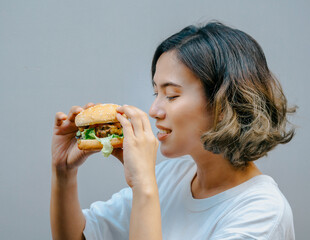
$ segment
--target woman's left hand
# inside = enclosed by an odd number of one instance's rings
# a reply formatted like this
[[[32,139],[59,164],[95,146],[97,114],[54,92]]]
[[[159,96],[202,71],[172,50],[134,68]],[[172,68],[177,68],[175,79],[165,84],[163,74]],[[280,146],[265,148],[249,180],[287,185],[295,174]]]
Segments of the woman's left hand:
[[[126,181],[131,188],[147,188],[148,186],[152,186],[156,183],[155,172],[155,167],[157,151],[159,143],[157,139],[153,134],[149,119],[147,114],[141,110],[133,106],[125,105],[116,109],[118,112],[117,117],[123,128],[124,139],[123,144],[123,152],[122,154]],[[128,119],[121,115],[124,114],[128,117]]]

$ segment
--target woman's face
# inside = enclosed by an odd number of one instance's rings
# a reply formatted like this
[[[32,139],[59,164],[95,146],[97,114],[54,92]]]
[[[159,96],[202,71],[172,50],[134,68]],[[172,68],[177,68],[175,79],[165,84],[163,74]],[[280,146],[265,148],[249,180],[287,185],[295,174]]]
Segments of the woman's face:
[[[161,151],[164,156],[169,157],[176,157],[184,155],[190,155],[197,154],[197,151],[205,151],[200,140],[201,135],[212,126],[213,118],[206,108],[208,107],[203,87],[199,79],[182,63],[178,60],[174,51],[170,51],[162,54],[159,59],[156,66],[156,71],[154,77],[154,90],[156,98],[153,103],[149,111],[150,116],[156,119],[156,125],[159,130],[157,136],[161,144]]]

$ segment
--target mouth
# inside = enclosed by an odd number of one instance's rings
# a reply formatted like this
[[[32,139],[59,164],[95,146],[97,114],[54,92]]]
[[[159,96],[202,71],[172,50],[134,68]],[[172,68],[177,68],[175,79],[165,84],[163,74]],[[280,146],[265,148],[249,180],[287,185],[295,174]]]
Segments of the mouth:
[[[159,129],[158,134],[157,132],[157,137],[159,141],[163,141],[171,135],[172,130],[166,129]]]

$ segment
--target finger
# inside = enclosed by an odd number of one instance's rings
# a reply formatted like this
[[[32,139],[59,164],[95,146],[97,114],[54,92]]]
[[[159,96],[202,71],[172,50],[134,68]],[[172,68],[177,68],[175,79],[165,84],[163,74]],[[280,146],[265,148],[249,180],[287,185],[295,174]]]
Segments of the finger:
[[[66,121],[67,115],[62,112],[57,112],[55,116],[55,126],[61,126],[62,123],[65,119]]]
[[[140,114],[143,127],[143,130],[147,133],[151,133],[153,132],[152,129],[149,119],[148,114],[141,110],[142,109],[135,108],[138,113]]]
[[[117,113],[116,116],[118,120],[121,124],[123,128],[123,131],[124,139],[131,139],[134,135],[134,134],[131,122],[126,118],[119,113]]]
[[[80,113],[82,110],[83,112],[83,108],[79,106],[73,106],[70,110],[69,114],[68,115],[68,120],[72,122],[76,121],[75,120],[76,115]]]
[[[143,116],[142,120],[143,128],[146,133],[153,133],[150,121],[148,116],[147,113],[143,112]]]
[[[85,109],[86,109],[90,107],[95,106],[95,104],[91,102],[87,104],[82,108]]]
[[[141,136],[142,133],[143,135],[143,131],[144,131],[142,122],[143,112],[137,108],[136,107],[124,105],[124,106],[119,109],[119,111],[121,111],[127,115],[127,116],[130,120],[131,124],[132,124],[135,136]]]

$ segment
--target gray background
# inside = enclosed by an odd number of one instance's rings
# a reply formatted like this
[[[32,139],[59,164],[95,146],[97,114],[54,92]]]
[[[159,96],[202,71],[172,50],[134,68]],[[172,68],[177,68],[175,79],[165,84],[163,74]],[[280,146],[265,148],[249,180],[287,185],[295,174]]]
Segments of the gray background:
[[[268,157],[258,161],[258,165],[264,173],[272,176],[277,182],[290,203],[294,213],[295,228],[297,239],[309,239],[309,194],[310,170],[308,153],[309,145],[309,91],[310,21],[309,16],[310,2],[306,0],[289,1],[279,0],[262,0],[258,1],[240,0],[197,1],[173,0],[136,1],[70,0],[0,0],[0,76],[1,132],[0,143],[1,149],[0,188],[0,239],[50,239],[49,207],[51,168],[50,145],[54,114],[58,111],[68,112],[72,105],[83,105],[89,102],[109,102],[134,105],[147,112],[153,100],[150,76],[150,65],[153,53],[156,47],[163,39],[190,24],[201,23],[216,19],[249,33],[260,43],[265,52],[270,68],[280,80],[290,103],[299,105],[299,111],[291,120],[299,126],[296,137],[287,145],[278,146]],[[107,159],[98,154],[93,156],[79,169],[79,194],[82,207],[86,208],[94,201],[107,199],[115,192],[126,186],[121,164],[111,157]],[[159,154],[159,161],[164,158]]]

